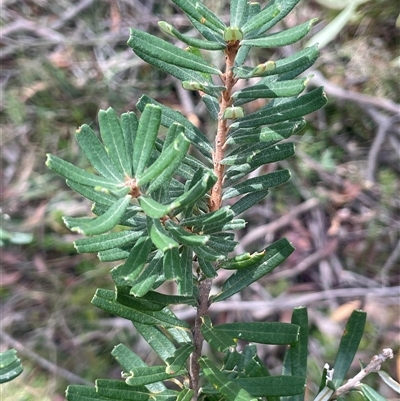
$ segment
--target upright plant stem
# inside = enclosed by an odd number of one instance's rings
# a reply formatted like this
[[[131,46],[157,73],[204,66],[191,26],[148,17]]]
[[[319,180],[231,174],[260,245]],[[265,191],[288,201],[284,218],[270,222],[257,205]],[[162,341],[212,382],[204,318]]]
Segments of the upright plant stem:
[[[211,211],[216,211],[221,207],[223,183],[224,167],[221,162],[224,157],[226,137],[228,130],[227,120],[223,118],[226,109],[232,105],[232,89],[236,82],[234,78],[233,71],[234,62],[239,46],[239,41],[229,42],[225,52],[226,66],[225,72],[221,78],[226,89],[219,100],[220,108],[217,132],[215,139],[215,148],[213,156],[214,170],[217,177],[217,181],[211,191],[209,205]],[[199,285],[199,297],[195,322],[194,333],[194,345],[195,349],[190,358],[190,388],[194,390],[193,401],[198,400],[200,368],[199,361],[202,352],[203,338],[201,331],[202,319],[207,313],[209,306],[209,296],[213,279],[205,279]]]

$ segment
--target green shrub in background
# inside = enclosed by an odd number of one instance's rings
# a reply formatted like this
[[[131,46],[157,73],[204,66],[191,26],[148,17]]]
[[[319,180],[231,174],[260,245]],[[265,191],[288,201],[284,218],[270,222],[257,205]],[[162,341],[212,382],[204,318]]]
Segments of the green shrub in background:
[[[207,314],[210,304],[228,299],[279,266],[295,249],[284,238],[256,252],[232,256],[236,246],[234,231],[243,228],[247,222],[240,215],[267,196],[270,188],[284,183],[291,178],[288,170],[278,170],[248,178],[249,174],[267,164],[283,160],[294,155],[294,144],[285,140],[305,127],[304,116],[324,106],[327,100],[321,87],[303,94],[310,77],[298,78],[318,57],[317,45],[308,47],[284,59],[253,66],[244,65],[252,47],[267,48],[289,45],[304,38],[316,20],[276,33],[267,33],[294,8],[300,0],[272,0],[263,9],[258,3],[241,0],[231,0],[230,27],[201,3],[190,0],[172,0],[184,12],[204,39],[186,36],[166,22],[158,23],[162,31],[186,44],[188,48],[184,50],[150,34],[132,29],[128,44],[141,59],[182,81],[183,88],[199,93],[217,127],[213,141],[181,114],[143,95],[136,105],[141,114],[127,112],[118,117],[112,108],[99,113],[101,141],[87,124],[77,130],[76,139],[95,171],[85,171],[53,155],[48,155],[47,166],[65,178],[69,187],[94,203],[92,210],[97,217],[63,218],[69,228],[88,237],[77,240],[75,246],[78,252],[97,252],[101,261],[125,261],[110,271],[116,290],[98,289],[92,303],[106,312],[128,319],[159,356],[159,366],[148,366],[124,344],[117,345],[112,353],[121,366],[123,380],[96,380],[96,387],[68,386],[67,400],[217,400],[242,401],[266,398],[270,401],[304,400],[308,346],[308,321],[306,308],[301,307],[294,309],[291,323],[254,322],[213,325]],[[321,367],[321,384],[315,400],[324,401],[337,398],[355,388],[364,400],[384,399],[367,385],[357,383],[362,377],[343,385],[343,381],[357,350],[364,328],[366,316],[363,311],[354,311],[347,324],[333,368]],[[281,375],[272,376],[261,360],[253,343],[288,345]],[[197,310],[194,326],[176,317],[169,306],[179,304],[191,305]],[[218,293],[210,295],[213,282],[222,268],[233,273],[222,285]],[[241,105],[260,99],[270,99],[265,105],[247,115]],[[214,65],[208,61],[204,50],[219,52],[221,65]],[[176,294],[166,294],[159,289],[167,280],[175,284]],[[236,82],[258,77],[253,85],[234,90]],[[372,361],[379,364],[392,355],[390,349]],[[215,355],[203,355],[203,341],[208,343]],[[167,129],[164,140],[158,136],[161,125]],[[369,364],[363,376],[378,366]],[[239,348],[238,340],[251,343]]]

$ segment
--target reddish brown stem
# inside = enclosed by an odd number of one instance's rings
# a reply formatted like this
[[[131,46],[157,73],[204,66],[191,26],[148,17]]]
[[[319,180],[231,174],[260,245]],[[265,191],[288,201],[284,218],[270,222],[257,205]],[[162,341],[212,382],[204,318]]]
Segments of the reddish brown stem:
[[[226,109],[232,105],[232,89],[236,82],[234,78],[233,71],[234,62],[239,46],[239,41],[229,42],[225,52],[226,64],[226,69],[221,78],[226,89],[222,94],[220,101],[220,110],[218,118],[218,126],[215,141],[215,148],[213,156],[214,170],[217,177],[217,181],[211,191],[209,203],[210,211],[216,211],[221,207],[223,183],[224,167],[221,162],[224,157],[226,137],[228,130],[227,122],[223,117]],[[194,390],[194,395],[191,401],[198,401],[199,385],[200,370],[199,359],[202,353],[203,337],[201,331],[202,319],[207,313],[209,306],[209,297],[212,281],[211,279],[206,279],[199,284],[199,297],[195,322],[194,333],[194,345],[195,349],[190,358],[190,388]]]

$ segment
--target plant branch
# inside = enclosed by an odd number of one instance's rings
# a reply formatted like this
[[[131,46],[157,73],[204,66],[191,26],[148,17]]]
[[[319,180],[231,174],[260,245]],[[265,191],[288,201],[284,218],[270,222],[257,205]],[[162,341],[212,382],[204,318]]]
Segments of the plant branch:
[[[376,355],[372,358],[370,363],[355,376],[347,381],[347,383],[340,387],[336,390],[332,397],[333,399],[348,392],[353,388],[359,385],[361,380],[370,373],[380,370],[381,364],[387,359],[393,359],[393,353],[392,349],[388,348],[383,350],[382,354]]]

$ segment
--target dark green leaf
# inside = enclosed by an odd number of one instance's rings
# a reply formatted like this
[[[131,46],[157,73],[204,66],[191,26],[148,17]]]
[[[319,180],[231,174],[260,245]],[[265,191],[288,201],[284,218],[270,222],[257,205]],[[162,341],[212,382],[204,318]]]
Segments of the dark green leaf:
[[[266,251],[260,252],[255,252],[251,254],[247,252],[243,254],[230,258],[220,263],[219,267],[224,269],[233,270],[241,269],[251,267],[259,264],[259,262],[264,258]]]
[[[267,344],[292,344],[298,341],[299,331],[299,326],[294,324],[274,322],[246,322],[244,323],[231,323],[215,326],[215,330],[223,332],[235,339]]]
[[[125,318],[132,321],[147,325],[154,326],[159,325],[167,328],[170,327],[175,327],[190,328],[189,324],[174,317],[162,311],[158,312],[152,312],[134,309],[118,303],[115,300],[115,292],[108,290],[98,289],[95,294],[92,301],[93,304],[109,313]]]
[[[180,281],[182,278],[182,270],[180,258],[179,251],[178,247],[174,247],[169,245],[169,248],[163,250],[164,254],[163,263],[163,269],[166,280],[175,280]]]
[[[141,367],[135,368],[131,371],[129,376],[125,379],[127,385],[135,387],[170,379],[181,375],[185,373],[185,371],[180,371],[173,373],[165,373],[165,366],[148,366],[146,367]]]
[[[206,106],[211,116],[214,120],[218,120],[218,116],[220,108],[218,101],[216,98],[206,94],[207,95],[202,96],[202,100]]]
[[[141,54],[145,54],[155,59],[159,59],[166,63],[183,68],[205,73],[220,75],[223,74],[219,69],[204,60],[169,43],[150,34],[131,28],[130,33],[130,37],[127,43],[136,53],[137,49]]]
[[[70,180],[66,180],[66,184],[73,190],[88,199],[97,204],[101,204],[107,206],[111,206],[117,199],[117,198],[103,191],[98,191],[91,187],[84,185],[82,185]]]
[[[301,117],[317,110],[325,105],[327,101],[327,99],[322,87],[320,87],[306,94],[294,99],[292,99],[273,107],[268,106],[259,110],[259,111],[248,115],[231,124],[231,128],[238,127],[236,128],[257,127],[263,125],[276,123]]]
[[[122,173],[124,177],[129,177],[131,174],[131,163],[128,157],[125,145],[124,137],[119,120],[115,112],[111,107],[106,110],[100,110],[98,116],[101,136],[106,150],[115,167]]]
[[[307,35],[310,30],[317,20],[318,19],[312,19],[307,22],[286,30],[268,35],[263,38],[249,39],[245,39],[241,41],[241,45],[245,45],[253,47],[259,47],[268,48],[285,46],[291,44],[300,40]]]
[[[144,387],[138,387],[134,388],[119,380],[107,380],[101,379],[96,381],[96,389],[99,395],[105,397],[109,400],[137,401],[148,401],[151,395],[148,390]]]
[[[47,153],[47,158],[46,165],[52,170],[66,179],[70,180],[83,185],[93,187],[96,189],[110,193],[106,190],[115,191],[121,191],[121,183],[109,178],[97,176],[79,168],[72,164],[61,159],[56,156]]]
[[[228,348],[236,346],[236,342],[233,337],[228,334],[222,330],[218,330],[214,328],[210,319],[207,315],[202,318],[201,332],[205,340],[209,343],[212,348],[222,352],[228,349]]]
[[[209,241],[210,237],[205,235],[194,234],[184,229],[172,220],[167,220],[165,223],[166,228],[179,243],[189,246],[196,246],[205,245]]]
[[[123,181],[125,175],[115,167],[104,147],[93,131],[88,125],[84,124],[76,132],[76,138],[85,155],[91,164],[97,171],[100,174],[115,181]]]
[[[271,173],[249,179],[236,185],[226,190],[223,195],[224,200],[243,194],[261,191],[284,183],[290,179],[290,174],[288,170],[278,170]]]
[[[242,27],[243,32],[249,32],[251,37],[257,37],[275,25],[285,17],[296,5],[300,0],[274,0],[267,4],[267,5],[262,11],[263,15],[261,16],[264,20],[262,21],[259,15],[256,15],[256,17],[248,20],[250,25]]]
[[[137,132],[138,126],[138,118],[134,112],[128,112],[122,114],[120,120],[121,127],[123,134],[126,150],[128,157],[130,169],[131,173],[128,175],[132,177],[134,173],[133,168],[132,162],[133,150]]]
[[[116,233],[104,234],[91,238],[79,239],[74,242],[74,245],[78,253],[84,253],[97,252],[114,248],[122,247],[135,242],[143,235],[143,231],[131,231],[129,230]]]
[[[183,133],[180,133],[174,142],[164,150],[154,163],[145,170],[144,173],[137,178],[137,185],[141,186],[142,185],[146,184],[150,181],[156,179],[173,163],[175,167],[179,166],[173,161],[177,160],[182,161],[184,158],[188,150],[190,145],[190,141],[186,139]],[[168,170],[168,175],[165,179],[171,178],[174,171]],[[162,185],[165,181],[159,184]],[[182,132],[184,129],[182,125]],[[154,185],[153,188],[154,191]]]
[[[218,302],[230,297],[239,292],[271,271],[285,260],[294,250],[291,244],[285,239],[280,239],[265,249],[266,254],[258,266],[239,270],[227,279],[222,286],[220,293],[211,297],[211,302]]]
[[[230,4],[230,26],[232,27],[236,27],[241,28],[241,27],[246,20],[248,13],[249,4],[247,0],[232,0]]]
[[[200,2],[196,2],[196,3],[195,7],[199,14],[201,18],[199,22],[203,23],[206,26],[218,33],[223,32],[226,28],[226,26],[224,22],[215,14],[208,8],[203,4]]]
[[[189,356],[193,351],[195,347],[191,344],[183,344],[182,346],[175,351],[174,355],[166,360],[167,367],[166,368],[166,373],[173,374],[178,371],[182,369],[184,369],[184,365],[186,362]]]
[[[14,349],[10,349],[4,352],[0,352],[0,384],[2,384],[12,380],[17,377],[21,374],[23,370],[20,359],[17,356],[17,351]]]
[[[183,246],[181,251],[180,262],[182,273],[182,277],[180,281],[178,281],[178,294],[183,295],[189,295],[194,301],[193,294],[193,252],[192,248],[187,246]]]
[[[211,262],[200,257],[198,257],[198,260],[199,266],[205,277],[209,278],[213,278],[217,276],[216,270],[215,269],[211,263]]]
[[[152,248],[152,242],[150,238],[145,236],[138,239],[138,240],[132,249],[125,263],[119,266],[114,268],[111,272],[114,281],[119,285],[131,285],[141,272],[146,262]]]
[[[155,246],[159,249],[164,253],[168,250],[174,248],[178,248],[179,244],[173,239],[169,233],[163,226],[159,219],[149,219],[149,234],[151,239]],[[165,258],[164,261],[165,264]]]
[[[256,397],[291,396],[303,393],[305,388],[305,380],[303,377],[291,376],[266,376],[268,377],[244,378],[239,378],[233,381],[236,383],[242,388],[246,390]]]
[[[160,21],[158,24],[161,30],[166,33],[180,40],[187,45],[202,49],[209,50],[224,50],[226,47],[226,45],[219,42],[212,42],[207,40],[203,40],[187,36],[182,34],[170,24],[164,21]]]
[[[270,190],[267,189],[263,190],[250,193],[244,196],[232,205],[231,207],[235,214],[237,216],[249,209],[256,204],[257,204],[268,195],[269,191]]]
[[[205,245],[201,245],[203,246],[197,246],[193,247],[194,252],[195,252],[198,257],[208,261],[217,261],[225,259],[226,255],[222,253],[215,250],[209,246]]]
[[[131,195],[126,195],[125,197],[120,199],[113,204],[105,213],[98,217],[94,219],[86,220],[85,218],[81,219],[76,219],[72,218],[64,217],[64,221],[68,228],[79,233],[87,235],[93,235],[102,234],[110,230],[116,226],[125,212],[129,204],[131,199]]]
[[[252,396],[249,392],[245,390],[238,384],[233,381],[229,380],[224,374],[217,369],[207,357],[201,357],[199,360],[201,368],[203,369],[204,374],[207,378],[218,391],[229,401],[257,401],[257,398]]]
[[[195,126],[180,113],[165,106],[159,103],[145,95],[143,95],[139,100],[136,106],[141,112],[147,104],[152,104],[160,106],[162,109],[162,113],[161,124],[168,128],[175,122],[179,123],[185,127],[185,134],[187,138],[191,141],[194,147],[198,150],[211,161],[213,149],[209,141],[205,135]]]
[[[366,319],[366,312],[359,310],[354,310],[351,315],[347,323],[341,339],[338,351],[335,360],[333,368],[334,369],[333,384],[336,388],[341,385],[350,366],[354,358],[362,337],[364,331]]]
[[[266,127],[259,128],[239,129],[232,132],[229,136],[226,143],[229,144],[237,144],[254,143],[265,142],[272,145],[282,140],[287,138],[303,129],[305,125],[305,120],[303,119],[292,120],[283,122]]]
[[[213,226],[217,225],[221,227],[232,220],[235,214],[230,210],[229,206],[225,206],[220,209],[214,212],[204,214],[183,219],[180,223],[183,226],[192,227],[193,231],[199,232],[204,231],[205,228],[209,226]]]
[[[194,393],[194,391],[190,389],[186,388],[180,392],[176,401],[191,401]]]
[[[234,105],[237,106],[256,99],[263,98],[288,97],[295,96],[301,93],[305,88],[308,83],[310,78],[297,79],[286,81],[282,81],[272,82],[268,84],[258,84],[251,87],[248,87],[236,92],[233,96],[234,99],[239,99],[238,101],[234,101]]]
[[[95,387],[91,387],[78,385],[71,385],[67,387],[66,396],[67,401],[110,401],[110,399],[99,395]]]
[[[133,283],[130,292],[131,294],[139,297],[145,295],[162,276],[163,274],[162,268],[163,266],[163,253],[159,250],[154,257],[150,262],[139,275]]]
[[[142,174],[153,151],[155,142],[161,122],[161,116],[162,110],[158,106],[149,104],[144,107],[139,123],[133,151],[133,167],[135,172],[135,176],[139,179]]]

